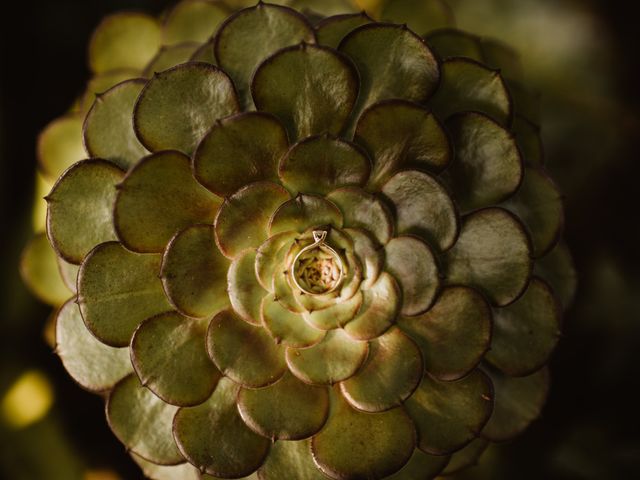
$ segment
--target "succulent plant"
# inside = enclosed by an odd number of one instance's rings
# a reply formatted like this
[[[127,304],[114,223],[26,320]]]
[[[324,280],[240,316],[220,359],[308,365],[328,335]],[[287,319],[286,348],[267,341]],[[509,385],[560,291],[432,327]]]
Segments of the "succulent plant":
[[[442,30],[423,38],[403,24],[377,22],[363,12],[318,18],[285,6],[262,3],[236,11],[221,3],[193,0],[179,3],[161,22],[141,14],[117,14],[101,22],[89,45],[89,62],[96,76],[70,113],[48,126],[38,141],[44,190],[48,180],[62,173],[47,195],[46,234],[38,235],[24,253],[23,275],[43,299],[60,306],[56,320],[56,350],[70,375],[84,388],[105,395],[108,424],[150,478],[356,479],[361,478],[417,479],[453,473],[475,462],[489,441],[503,441],[522,432],[540,413],[549,386],[546,364],[559,338],[562,307],[571,297],[573,276],[566,247],[559,243],[563,217],[561,195],[543,168],[537,127],[521,114],[512,89],[496,66],[512,57],[498,44],[470,40],[458,31]],[[51,280],[51,272],[59,268],[65,287]]]

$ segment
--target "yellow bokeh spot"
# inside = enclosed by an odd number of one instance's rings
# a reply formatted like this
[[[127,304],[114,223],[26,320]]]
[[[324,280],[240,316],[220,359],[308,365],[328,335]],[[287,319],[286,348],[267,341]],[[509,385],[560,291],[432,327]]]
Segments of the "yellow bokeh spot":
[[[371,16],[377,17],[381,8],[382,0],[353,0],[357,7],[368,12]]]
[[[53,402],[53,391],[50,382],[41,372],[33,370],[34,371],[28,371],[21,375],[5,393],[0,404],[0,410],[3,421],[9,426],[17,429],[25,427],[39,420],[47,414]]]
[[[83,480],[122,480],[120,476],[117,473],[110,470],[89,470],[83,475]]]

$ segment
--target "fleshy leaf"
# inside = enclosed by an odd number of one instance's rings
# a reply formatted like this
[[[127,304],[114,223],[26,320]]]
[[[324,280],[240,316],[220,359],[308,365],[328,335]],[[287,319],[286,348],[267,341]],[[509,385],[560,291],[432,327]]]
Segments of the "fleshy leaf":
[[[72,378],[83,387],[94,392],[102,392],[110,389],[123,378],[132,372],[132,368],[128,348],[111,348],[97,340],[87,329],[84,323],[78,305],[71,299],[58,311],[56,319],[56,352],[60,357],[65,368]]]
[[[522,297],[509,306],[494,310],[494,327],[491,348],[487,355],[487,360],[507,375],[514,376],[522,376],[530,374],[541,368],[548,360],[558,341],[560,333],[561,309],[549,286],[534,276]]]
[[[455,160],[448,172],[452,186],[462,211],[467,211],[501,202],[515,192],[521,183],[524,172],[520,153],[512,134],[486,116],[473,112],[453,116],[447,123],[455,148]]]
[[[369,340],[379,336],[391,327],[399,314],[402,302],[402,293],[399,286],[394,277],[386,272],[382,272],[375,283],[368,288],[363,290],[363,301],[360,309],[352,320],[344,326],[344,330],[350,337],[360,340]]]
[[[458,240],[452,249],[447,252],[445,262],[447,284],[460,284],[475,287],[485,294],[494,305],[503,306],[513,302],[524,290],[530,277],[532,266],[530,241],[522,225],[515,216],[500,208],[490,208],[477,211],[464,218]]]
[[[393,275],[398,282],[402,290],[402,304],[401,313],[408,316],[417,315],[426,311],[432,304],[440,284],[439,274],[435,258],[430,248],[422,241],[415,237],[403,236],[392,239],[385,247],[386,258],[385,269]]]
[[[364,12],[352,14],[342,14],[324,18],[316,27],[317,40],[319,44],[332,48],[338,48],[341,41],[349,32],[364,24],[372,23],[372,19]]]
[[[269,182],[255,182],[244,187],[226,199],[220,208],[215,223],[216,241],[222,253],[229,258],[234,258],[247,248],[258,248],[267,238],[269,220],[278,207],[290,198],[286,190],[279,185]]]
[[[359,188],[353,187],[345,187],[329,193],[328,198],[339,207],[344,217],[344,223],[345,227],[365,229],[376,237],[377,241],[383,245],[387,244],[393,235],[394,231],[393,218],[391,213],[383,202],[378,198],[370,194]]]
[[[256,251],[249,249],[244,252],[233,261],[228,271],[227,278],[227,287],[229,299],[235,311],[242,319],[251,324],[258,326],[262,326],[261,317],[261,308],[262,300],[266,292],[261,286],[258,281],[255,270],[256,256]]]
[[[41,233],[33,237],[25,247],[21,256],[20,265],[20,271],[22,279],[33,293],[36,296],[42,301],[53,306],[60,306],[74,294],[65,284],[61,276],[58,266],[56,253],[52,248],[45,234]]]
[[[265,242],[261,244],[257,251],[255,265],[255,269],[257,278],[262,287],[271,292],[274,292],[274,278],[277,269],[283,268],[283,263],[292,245],[298,236],[297,232],[282,232],[268,238]]]
[[[143,13],[115,13],[107,17],[100,23],[94,32],[89,45],[89,65],[94,73],[101,73],[113,70],[124,69],[142,70],[147,63],[151,60],[161,45],[161,34],[160,27],[156,19]]]
[[[454,23],[454,16],[450,6],[443,0],[394,0],[382,3],[382,8],[380,12],[380,18],[384,21],[391,21],[397,23],[408,23],[408,27],[417,33],[423,34],[435,29],[449,26]]]
[[[300,440],[316,434],[324,425],[329,412],[329,398],[327,387],[322,387],[307,385],[290,374],[286,374],[278,382],[265,388],[259,389],[241,389],[238,398],[238,411],[245,422],[253,430],[263,436],[272,440]]]
[[[459,379],[464,376],[477,366],[490,346],[492,329],[492,318],[490,306],[479,293],[470,287],[448,287],[443,290],[434,306],[428,312],[416,317],[404,317],[399,320],[399,325],[420,347],[425,363],[425,370],[436,378],[447,381]]]
[[[168,46],[162,46],[156,55],[144,70],[143,75],[145,78],[149,78],[158,72],[162,72],[170,68],[189,61],[201,45],[195,42],[185,42],[179,44]]]
[[[60,272],[61,277],[63,281],[66,285],[74,294],[77,293],[77,279],[80,266],[75,264],[71,264],[60,257],[57,257],[58,268]]]
[[[567,309],[571,304],[575,295],[577,284],[577,275],[571,255],[565,243],[559,243],[551,252],[535,262],[534,273],[546,281],[553,289],[559,297],[564,309]]]
[[[360,91],[354,117],[354,121],[365,108],[379,101],[389,99],[401,99],[419,102],[426,101],[434,91],[439,81],[439,66],[433,54],[423,40],[405,26],[388,24],[369,24],[360,27],[348,34],[340,44],[339,49],[353,60],[360,74]]]
[[[252,326],[240,318],[231,310],[225,310],[216,315],[210,324],[207,334],[207,347],[209,355],[221,372],[235,382],[247,387],[256,388],[272,384],[282,377],[286,370],[282,346],[277,345],[264,328]]]
[[[456,240],[459,226],[456,208],[450,196],[437,180],[422,172],[409,170],[397,173],[382,186],[382,191],[392,202],[395,208],[397,231],[399,235],[413,234],[422,238],[442,251],[449,249]]]
[[[203,479],[199,471],[192,465],[186,462],[176,465],[166,466],[168,465],[158,465],[148,461],[133,453],[134,452],[129,452],[135,463],[140,467],[146,478],[153,480],[203,480]]]
[[[536,125],[540,125],[541,108],[540,93],[527,87],[516,80],[510,79],[509,84],[509,88],[514,104],[516,114],[525,118]]]
[[[532,168],[526,168],[523,182],[516,194],[505,203],[505,207],[511,210],[519,216],[527,228],[531,236],[534,257],[539,257],[551,250],[559,240],[564,222],[563,202],[561,193],[548,175],[540,170]]]
[[[207,42],[202,44],[193,54],[190,59],[190,61],[195,62],[203,62],[215,65],[217,64],[213,50],[213,38]]]
[[[220,253],[215,243],[215,237],[212,225],[197,225],[188,228],[177,234],[169,243],[163,257],[161,272],[162,283],[167,296],[177,310],[190,317],[202,318],[211,316],[229,305],[226,276],[230,264],[229,260]]]
[[[174,420],[174,436],[182,454],[194,465],[203,472],[216,477],[233,478],[247,476],[259,468],[267,457],[270,441],[258,435],[248,428],[239,415],[236,404],[236,398],[240,387],[224,377],[218,384],[214,392],[206,402],[198,406],[189,408],[181,408],[177,413]]]
[[[457,57],[446,60],[441,65],[441,83],[430,104],[434,111],[443,119],[457,113],[471,111],[479,111],[489,116],[502,125],[509,126],[513,116],[513,107],[509,90],[499,71],[490,69],[480,63],[470,59]]]
[[[447,59],[451,57],[464,57],[479,61],[483,59],[480,40],[477,36],[461,30],[449,28],[435,30],[425,37],[428,44],[439,56],[442,59]]]
[[[341,330],[337,329],[328,332],[322,342],[309,348],[303,349],[286,348],[286,361],[292,373],[306,383],[315,384],[332,384],[352,377],[364,362],[369,350],[368,343],[354,340]]]
[[[191,62],[179,65],[156,75],[150,80],[142,91],[135,107],[133,119],[135,131],[141,143],[151,151],[170,149],[176,149],[188,154],[192,153],[201,139],[218,119],[239,112],[239,106],[234,87],[226,73],[214,66],[200,62]]]
[[[200,183],[219,196],[229,196],[245,185],[255,181],[276,179],[278,161],[286,152],[288,148],[287,134],[284,128],[276,118],[264,113],[256,112],[245,112],[222,120],[216,123],[198,146],[193,161],[195,175]]]
[[[538,418],[546,400],[549,387],[549,372],[544,368],[533,374],[525,377],[509,377],[493,370],[489,372],[495,391],[495,405],[493,414],[482,432],[482,436],[489,440],[496,442],[508,440],[522,433],[534,420]]]
[[[435,478],[441,473],[449,461],[449,457],[440,455],[438,456],[427,454],[416,448],[407,464],[399,471],[395,474],[387,478],[387,480],[425,480]]]
[[[278,441],[273,444],[268,457],[264,464],[260,469],[258,475],[261,480],[281,480],[290,476],[292,472],[296,472],[296,480],[325,480],[328,478],[316,467],[311,454],[310,440],[303,440],[301,441]]]
[[[316,227],[329,225],[338,228],[342,227],[343,222],[343,218],[342,214],[336,205],[320,196],[314,195],[299,194],[294,198],[282,204],[275,212],[269,222],[269,234],[274,235],[281,232],[290,231],[296,231],[301,233],[311,227]]]
[[[113,223],[112,207],[116,197],[116,186],[125,173],[113,163],[104,160],[92,159],[76,163],[63,174],[47,197],[48,208],[47,217],[47,233],[54,248],[60,256],[70,263],[79,264],[90,250],[97,244],[116,239]]]
[[[162,37],[164,45],[171,45],[188,41],[199,42],[201,43],[207,41],[215,32],[219,24],[230,14],[221,2],[214,2],[207,0],[183,0],[175,5],[165,19],[163,25]]]
[[[252,77],[258,66],[269,56],[280,49],[303,42],[315,42],[315,34],[312,27],[304,16],[294,10],[284,7],[260,2],[255,6],[239,11],[226,20],[217,32],[214,42],[214,52],[219,65],[230,75],[246,107],[250,105],[250,99],[249,88]]]
[[[54,181],[71,165],[87,157],[82,140],[83,116],[79,114],[69,114],[54,120],[45,127],[38,137],[37,146],[37,153],[39,166],[46,179]]]
[[[312,346],[320,342],[325,337],[325,331],[314,327],[308,324],[300,314],[294,313],[285,308],[272,294],[265,296],[262,302],[262,321],[264,326],[277,343],[281,343],[286,346],[297,348],[303,348]]]
[[[80,269],[78,277],[78,300],[85,323],[91,332],[104,343],[116,347],[123,347],[128,345],[134,331],[142,321],[157,314],[171,310],[171,306],[166,299],[159,276],[161,260],[160,255],[140,254],[130,252],[117,242],[108,242],[98,246],[87,255]]]
[[[352,320],[363,304],[364,298],[362,292],[358,292],[350,298],[343,301],[336,300],[334,304],[326,308],[303,313],[304,319],[311,325],[319,329],[326,330],[337,328]]]
[[[409,397],[420,383],[423,375],[423,360],[418,346],[408,337],[397,328],[393,328],[370,343],[370,350],[367,360],[357,374],[340,384],[341,391],[349,403],[357,409],[368,412],[381,412],[400,405]]]
[[[482,438],[476,438],[463,448],[452,455],[448,464],[442,472],[443,475],[452,475],[472,466],[477,464],[482,454],[489,445],[488,441]]]
[[[483,63],[500,70],[502,74],[508,79],[513,80],[520,80],[524,77],[523,70],[523,66],[518,52],[511,47],[504,43],[495,39],[482,38],[482,45]]]
[[[93,76],[88,82],[84,92],[79,100],[78,108],[81,113],[86,114],[93,104],[96,98],[118,84],[125,81],[139,78],[141,74],[140,70],[124,69],[107,71]]]
[[[373,190],[379,189],[395,172],[405,168],[415,168],[422,170],[441,171],[451,160],[451,149],[448,138],[438,120],[426,109],[415,103],[399,100],[391,100],[376,104],[366,110],[359,119],[355,133],[355,141],[364,146],[369,153],[373,162],[373,168],[368,187]]]
[[[169,404],[180,406],[188,406],[200,404],[209,398],[221,376],[207,355],[205,340],[207,324],[202,320],[188,319],[175,312],[169,312],[151,318],[143,322],[136,331],[131,342],[131,361],[141,382],[156,395]]]
[[[131,451],[145,459],[157,464],[166,465],[175,465],[185,461],[177,448],[172,435],[172,420],[178,408],[164,402],[150,391],[141,385],[137,377],[133,374],[120,381],[111,392],[107,401],[106,409],[107,419],[111,428],[120,441]]]
[[[90,156],[103,158],[116,164],[125,170],[134,165],[137,161],[149,152],[140,144],[133,131],[132,116],[133,109],[138,96],[145,84],[145,80],[133,79],[118,84],[96,98],[86,117],[83,128],[84,144]]]
[[[515,115],[513,126],[513,131],[524,161],[528,166],[539,167],[544,164],[544,148],[542,142],[540,131],[540,127],[520,115]]]
[[[475,370],[462,379],[450,382],[441,382],[426,375],[418,388],[405,404],[407,411],[417,425],[419,441],[418,446],[423,452],[438,455],[450,453],[461,448],[477,437],[491,415],[493,407],[493,391],[490,378],[479,370]]]
[[[380,479],[397,472],[411,458],[416,442],[416,432],[412,421],[402,408],[397,408],[381,413],[371,414],[357,411],[351,407],[339,393],[333,392],[331,415],[324,429],[312,439],[312,452],[315,463],[325,474],[335,479],[352,479],[361,478]]]
[[[325,135],[306,138],[292,147],[286,155],[280,160],[279,169],[279,176],[283,183],[294,195],[300,193],[312,193],[324,195],[337,188],[351,186],[363,186],[366,182],[370,172],[371,164],[366,154],[356,145],[346,141]]]
[[[252,96],[257,109],[267,111],[279,117],[286,126],[291,139],[300,139],[313,135],[324,133],[339,135],[343,130],[358,96],[358,73],[348,59],[334,50],[329,48],[302,43],[296,46],[281,50],[262,63],[253,77],[251,88]]]
[[[363,288],[370,288],[378,279],[384,265],[383,249],[377,243],[372,234],[365,229],[347,228],[343,230],[352,238],[354,245],[353,249],[355,254],[360,261],[363,271],[362,275],[363,283]]]
[[[139,252],[162,252],[172,237],[182,229],[198,223],[212,223],[221,200],[196,182],[191,173],[190,160],[186,155],[176,151],[164,151],[150,155],[137,164],[127,175],[120,185],[114,211],[114,222],[119,239],[129,249]]]

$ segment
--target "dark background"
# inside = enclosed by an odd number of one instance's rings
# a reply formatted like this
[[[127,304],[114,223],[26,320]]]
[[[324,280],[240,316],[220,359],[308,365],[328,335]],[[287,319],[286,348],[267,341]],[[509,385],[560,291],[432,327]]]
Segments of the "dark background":
[[[564,89],[558,88],[542,117],[558,113],[569,127],[553,137],[547,152],[548,165],[567,194],[566,239],[573,253],[580,279],[578,294],[565,319],[564,336],[551,363],[552,390],[542,417],[519,440],[499,447],[489,455],[485,466],[466,476],[475,478],[564,479],[640,479],[640,388],[640,232],[638,214],[640,171],[640,95],[640,35],[632,2],[620,0],[558,2],[590,13],[607,39],[607,62],[596,62],[584,51],[586,65],[593,60],[594,68],[584,74],[605,77],[612,87],[605,93],[607,108],[592,107],[586,114],[579,103],[564,102]],[[0,261],[0,395],[24,369],[39,368],[51,380],[56,401],[45,419],[23,430],[13,431],[0,423],[0,479],[81,478],[84,471],[113,470],[123,479],[140,478],[140,473],[103,421],[103,400],[76,387],[43,339],[42,330],[50,309],[33,299],[19,281],[18,266],[20,251],[31,235],[30,223],[36,135],[49,121],[65,112],[87,81],[86,46],[91,31],[104,15],[121,9],[158,13],[172,2],[162,0],[54,1],[33,0],[13,3],[0,13]],[[106,474],[87,478],[114,479]],[[602,92],[592,93],[602,102]]]

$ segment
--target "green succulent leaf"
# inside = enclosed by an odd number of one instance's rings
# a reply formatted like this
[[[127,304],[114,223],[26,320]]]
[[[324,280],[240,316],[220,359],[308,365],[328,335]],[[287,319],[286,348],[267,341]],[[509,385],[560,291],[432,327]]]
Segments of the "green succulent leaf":
[[[443,0],[395,0],[382,2],[382,6],[380,16],[383,21],[390,21],[398,23],[407,23],[409,28],[419,34],[423,34],[435,29],[447,27],[455,23],[454,16],[450,6]]]
[[[509,89],[499,71],[492,70],[480,63],[470,59],[458,57],[445,60],[441,67],[441,83],[430,104],[435,112],[443,119],[457,113],[469,111],[479,111],[489,116],[502,125],[510,125],[513,114],[513,107]]]
[[[415,103],[399,100],[391,100],[376,104],[364,111],[358,122],[355,133],[355,140],[368,151],[373,163],[373,167],[368,187],[373,190],[379,189],[396,171],[406,168],[414,168],[421,170],[441,171],[451,160],[451,150],[448,138],[438,120],[426,109]]]
[[[452,475],[477,464],[481,456],[489,445],[488,441],[482,438],[477,438],[450,456],[450,460],[446,467],[442,472],[443,475]]]
[[[269,222],[276,209],[290,198],[286,190],[275,183],[262,181],[249,184],[244,187],[226,199],[220,208],[215,221],[216,240],[219,248],[224,255],[232,259],[238,256],[245,249],[259,247],[267,238]]]
[[[390,328],[396,320],[399,314],[402,303],[402,292],[395,278],[386,272],[382,272],[375,283],[363,291],[361,305],[355,316],[351,316],[349,321],[344,327],[345,332],[351,337],[358,340],[369,340],[378,337]]]
[[[311,441],[308,439],[300,441],[276,441],[272,446],[268,457],[263,466],[259,469],[258,477],[262,480],[280,480],[288,476],[295,471],[297,480],[325,480],[328,478],[316,467],[311,454]]]
[[[394,328],[370,342],[370,350],[367,360],[357,374],[340,384],[341,392],[352,406],[360,410],[368,412],[381,412],[400,405],[409,397],[420,383],[423,375],[423,362],[420,350],[416,344],[398,328]]]
[[[403,317],[399,319],[399,325],[420,347],[424,361],[425,369],[429,374],[438,379],[447,381],[456,380],[464,376],[477,366],[490,346],[492,330],[492,316],[490,307],[482,295],[475,290],[467,287],[455,286],[443,289],[437,301],[429,311],[417,317]]]
[[[82,120],[93,104],[96,98],[118,84],[128,80],[136,79],[142,76],[140,70],[130,69],[118,69],[96,74],[87,82],[87,86],[84,92],[78,101],[78,113],[82,115]]]
[[[464,31],[453,28],[443,28],[431,32],[424,37],[428,45],[438,54],[441,59],[446,60],[453,57],[463,57],[472,59],[481,62],[483,55],[480,40],[477,36]]]
[[[311,227],[315,227],[325,225],[331,225],[338,228],[342,227],[343,223],[343,218],[342,214],[336,205],[320,196],[314,195],[299,194],[294,198],[283,203],[275,212],[269,222],[269,232],[271,236],[281,232],[294,231],[301,233]]]
[[[261,307],[263,298],[266,292],[260,285],[256,276],[255,267],[257,252],[249,248],[233,261],[228,271],[227,278],[227,287],[229,299],[236,313],[244,320],[249,323],[257,326],[261,326]]]
[[[143,77],[150,78],[155,74],[166,70],[177,65],[190,61],[196,51],[200,48],[201,44],[194,42],[186,42],[168,46],[162,46],[156,55],[147,66],[143,72]]]
[[[215,37],[214,44],[214,52],[219,65],[230,75],[246,107],[252,104],[249,89],[252,78],[258,66],[271,55],[281,49],[303,42],[315,43],[315,34],[313,29],[306,18],[295,10],[286,7],[259,2],[256,6],[239,11],[227,19],[220,27]]]
[[[178,408],[164,402],[149,390],[142,386],[136,375],[131,374],[116,385],[109,395],[106,406],[107,419],[111,428],[120,441],[132,452],[147,460],[160,465],[176,465],[184,461],[176,446],[172,434],[172,420]]]
[[[532,266],[530,241],[522,225],[515,216],[500,208],[488,208],[473,213],[464,218],[458,240],[452,249],[447,252],[445,260],[447,284],[460,284],[475,287],[486,295],[494,305],[503,306],[513,302],[525,289],[530,277]]]
[[[516,50],[502,42],[494,39],[483,38],[481,43],[483,62],[491,67],[500,70],[502,75],[511,80],[520,80],[524,77],[523,68],[521,61],[520,56]]]
[[[160,255],[140,254],[130,252],[117,242],[108,242],[99,245],[88,254],[80,269],[78,277],[78,302],[87,328],[105,344],[116,347],[128,346],[133,332],[142,321],[157,314],[171,310],[171,306],[165,297],[159,277],[161,259]]]
[[[195,153],[193,163],[194,173],[199,182],[217,195],[225,197],[230,196],[246,184],[256,181],[277,179],[277,168],[279,159],[285,154],[289,146],[286,132],[278,120],[269,114],[258,112],[246,112],[218,121],[200,143]],[[233,157],[233,162],[227,161]]]
[[[483,437],[494,442],[505,441],[514,437],[521,433],[539,416],[547,397],[549,386],[549,374],[547,369],[543,368],[535,373],[525,377],[510,377],[492,370],[488,371],[495,389],[495,405],[493,414],[481,433]]]
[[[373,235],[367,229],[347,228],[343,230],[353,239],[353,249],[356,256],[359,260],[363,270],[362,277],[363,281],[362,284],[363,288],[369,288],[377,281],[384,266],[384,260],[383,251],[379,246]]]
[[[486,359],[492,364],[506,374],[512,376],[524,376],[536,371],[546,364],[558,341],[560,333],[561,309],[559,304],[549,286],[534,276],[522,297],[509,306],[494,310],[494,328],[491,349],[488,353]]]
[[[336,49],[339,45],[342,39],[350,32],[358,27],[372,22],[372,20],[365,11],[358,13],[353,13],[341,14],[324,18],[316,27],[316,31],[318,43],[325,46]]]
[[[540,125],[540,104],[540,93],[529,88],[516,80],[510,79],[509,82],[509,90],[513,100],[515,113],[521,116],[536,125]]]
[[[194,466],[187,462],[176,465],[158,465],[146,460],[132,452],[130,454],[136,464],[139,466],[146,477],[152,480],[203,480],[201,473]]]
[[[567,245],[563,243],[558,243],[551,252],[536,261],[534,269],[534,273],[547,282],[558,296],[565,310],[571,305],[575,295],[577,284],[577,275],[572,258]]]
[[[426,311],[432,304],[440,285],[439,273],[435,258],[430,248],[422,241],[416,237],[403,236],[392,239],[385,247],[386,260],[385,268],[398,282],[402,291],[402,304],[401,313],[406,316],[417,315]]]
[[[490,378],[479,370],[475,370],[458,381],[446,382],[438,381],[426,375],[417,390],[405,403],[406,409],[417,426],[419,440],[418,447],[426,453],[440,455],[455,452],[477,437],[491,415],[493,408],[493,390]]]
[[[42,301],[53,306],[60,306],[74,294],[65,283],[61,275],[58,265],[56,254],[44,233],[40,233],[33,237],[26,246],[23,251],[20,262],[20,271],[22,279],[33,293]]]
[[[454,243],[457,237],[459,226],[456,208],[450,196],[437,180],[423,172],[410,170],[397,173],[382,186],[382,191],[391,201],[394,207],[398,235],[415,235],[426,240],[429,244],[435,246],[443,251],[449,249]]]
[[[438,476],[443,470],[449,461],[449,456],[440,455],[438,456],[427,454],[418,449],[415,449],[410,459],[404,467],[394,475],[387,477],[387,480],[429,480]]]
[[[272,440],[299,440],[310,437],[320,431],[325,423],[329,413],[329,395],[326,387],[308,385],[302,382],[288,372],[278,382],[265,388],[259,389],[241,389],[238,398],[238,410],[245,423],[253,430],[263,436]]]
[[[70,300],[59,309],[56,318],[56,352],[60,357],[65,368],[72,378],[84,388],[94,392],[102,392],[110,389],[117,383],[132,372],[132,368],[128,348],[112,348],[98,341],[87,329],[84,323],[78,306],[75,300]]]
[[[274,339],[277,342],[289,347],[298,348],[303,348],[312,346],[320,342],[325,337],[325,331],[314,326],[312,322],[307,323],[301,315],[292,312],[283,306],[271,293],[263,298],[261,309],[263,325]]]
[[[142,91],[135,106],[133,120],[135,131],[141,143],[152,152],[168,149],[175,149],[188,154],[192,153],[201,139],[218,119],[239,112],[239,106],[234,86],[227,74],[216,67],[206,63],[191,62],[179,65],[156,75],[150,80]]]
[[[349,405],[340,393],[333,391],[332,396],[332,411],[324,429],[312,439],[312,452],[315,463],[325,474],[335,479],[376,478],[383,478],[396,472],[411,458],[416,442],[416,432],[412,421],[402,408],[395,408],[384,412],[372,414],[357,411]]]
[[[201,62],[208,63],[212,65],[217,65],[217,61],[214,54],[213,47],[213,38],[207,42],[200,45],[200,46],[193,54],[190,59],[190,61],[195,62]]]
[[[564,222],[564,213],[562,196],[559,190],[549,176],[543,171],[532,168],[526,168],[523,182],[516,194],[505,203],[505,207],[511,210],[519,216],[527,228],[531,236],[534,257],[540,257],[552,249],[559,240]]]
[[[161,44],[161,32],[159,24],[155,18],[141,13],[126,12],[113,14],[105,18],[98,26],[94,32],[89,45],[89,66],[94,73],[101,73],[121,69],[142,70],[147,63],[153,58]]]
[[[172,237],[182,229],[198,223],[213,223],[219,205],[221,200],[201,186],[193,177],[190,166],[190,159],[185,155],[177,151],[163,151],[147,156],[133,168],[118,187],[119,191],[114,208],[114,220],[118,238],[127,248],[141,253],[162,252]]]
[[[257,251],[255,265],[255,269],[257,278],[262,287],[270,292],[274,293],[274,279],[277,269],[282,269],[285,258],[292,245],[296,240],[298,236],[298,232],[282,232],[268,238],[265,242],[261,244]]]
[[[360,74],[360,91],[353,119],[356,120],[364,109],[382,100],[399,99],[420,102],[426,101],[438,85],[440,73],[436,58],[422,39],[402,25],[382,24],[368,24],[360,27],[348,34],[340,43],[339,50],[352,59]],[[393,71],[393,76],[387,73]]]
[[[57,258],[58,267],[62,280],[67,287],[75,294],[77,293],[77,278],[80,266],[75,264],[71,264],[60,257]]]
[[[182,454],[200,470],[215,477],[236,478],[250,475],[262,465],[269,451],[269,440],[255,433],[247,427],[237,410],[236,400],[240,387],[227,378],[222,378],[210,398],[199,406],[180,409],[174,417],[174,436]]]
[[[176,4],[164,20],[162,27],[162,37],[164,45],[171,45],[188,41],[201,43],[207,41],[215,32],[219,24],[228,16],[229,12],[221,2],[213,2],[209,0],[183,0]]]
[[[83,128],[84,144],[90,156],[103,158],[114,163],[126,171],[148,152],[139,142],[133,130],[132,114],[135,103],[146,81],[139,79],[132,79],[118,84],[97,97],[86,117]]]
[[[113,223],[112,207],[116,197],[116,186],[124,176],[124,172],[118,167],[110,162],[99,159],[91,159],[76,163],[63,174],[47,197],[48,208],[47,215],[47,234],[57,254],[70,263],[77,264],[81,263],[86,254],[97,244],[116,239]]]
[[[56,180],[66,169],[75,163],[87,157],[82,140],[83,118],[82,114],[72,113],[54,120],[45,127],[38,137],[37,146],[37,152],[39,167],[45,178],[52,181]]]
[[[452,163],[452,167],[448,172],[449,178],[462,210],[468,211],[501,202],[513,194],[521,184],[524,173],[520,152],[511,133],[503,128],[488,117],[474,112],[458,114],[448,120],[447,126],[450,130],[455,148],[456,161]]]
[[[221,376],[207,355],[205,340],[207,323],[201,320],[188,319],[175,312],[171,312],[155,316],[143,322],[137,329],[131,341],[131,361],[142,384],[167,403],[179,406],[188,406],[200,404],[210,397]]]
[[[291,372],[298,378],[306,383],[320,385],[333,384],[348,379],[355,374],[366,359],[369,351],[368,343],[351,339],[346,333],[339,329],[329,330],[321,342],[309,348],[302,349],[286,348],[286,361]]]
[[[210,325],[207,334],[207,349],[211,358],[222,373],[235,382],[247,387],[256,388],[272,384],[279,380],[286,371],[286,365],[284,360],[283,347],[277,345],[264,328],[251,325],[243,320],[230,310],[224,310],[215,316]]]
[[[316,328],[323,330],[330,330],[339,327],[352,320],[358,311],[362,308],[364,300],[364,295],[360,292],[358,292],[350,298],[343,301],[339,301],[326,308],[303,313],[303,317],[308,323]]]
[[[544,163],[544,151],[540,131],[540,127],[520,115],[515,115],[513,126],[513,131],[524,161],[526,165],[534,167],[541,167]]]
[[[161,277],[165,293],[175,308],[185,315],[198,318],[210,318],[220,310],[229,306],[226,276],[230,264],[229,260],[220,253],[215,243],[215,237],[212,225],[195,225],[179,232],[169,243],[164,253],[161,270]]]
[[[280,161],[279,168],[280,179],[293,195],[304,192],[325,195],[337,188],[352,186],[364,186],[369,176],[371,165],[367,155],[356,145],[346,141],[328,136],[316,136],[306,138],[294,145]]]
[[[343,131],[358,95],[358,73],[349,59],[330,48],[303,43],[279,51],[261,64],[253,78],[251,88],[252,97],[257,109],[270,112],[280,118],[286,126],[291,139],[302,139],[309,136],[325,133],[337,135]]]

